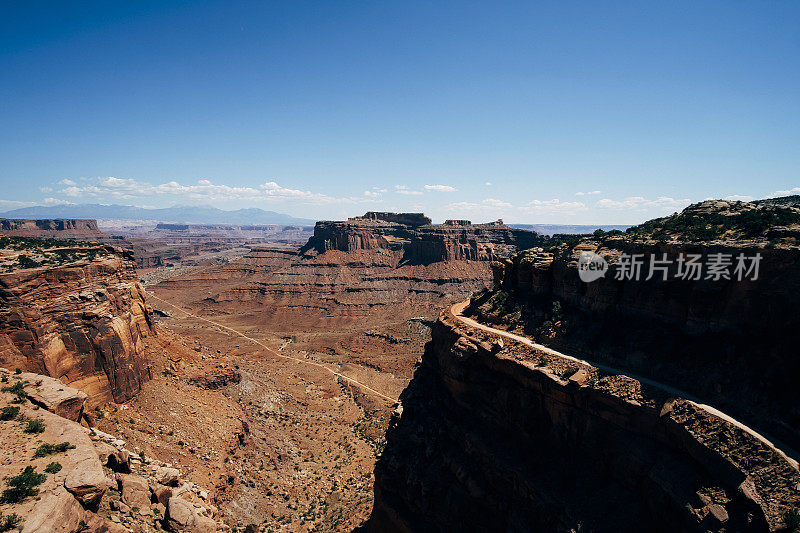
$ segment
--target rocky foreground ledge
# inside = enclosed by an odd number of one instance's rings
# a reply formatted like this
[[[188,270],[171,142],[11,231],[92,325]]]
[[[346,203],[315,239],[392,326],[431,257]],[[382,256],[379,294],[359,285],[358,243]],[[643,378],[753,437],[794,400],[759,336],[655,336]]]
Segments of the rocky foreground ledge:
[[[448,310],[440,316],[414,379],[404,393],[389,430],[386,448],[375,469],[375,505],[367,529],[371,531],[693,531],[785,531],[800,506],[800,472],[782,453],[729,422],[685,401],[626,376],[602,373],[595,368],[471,328],[457,320]]]
[[[218,510],[207,501],[208,493],[193,484],[182,482],[178,470],[157,460],[127,450],[123,441],[97,430],[81,426],[78,422],[82,415],[87,395],[47,376],[13,372],[0,368],[0,479],[3,485],[0,494],[0,530],[27,533],[52,533],[158,531],[208,533],[228,530],[227,526],[217,520]]]

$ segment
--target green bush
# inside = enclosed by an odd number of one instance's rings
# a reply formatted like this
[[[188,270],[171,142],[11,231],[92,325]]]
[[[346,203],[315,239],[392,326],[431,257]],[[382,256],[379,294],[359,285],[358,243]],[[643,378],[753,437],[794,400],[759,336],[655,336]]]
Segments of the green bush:
[[[74,449],[76,445],[73,445],[68,442],[64,442],[55,445],[47,443],[40,445],[35,452],[34,457],[38,458],[57,453],[61,453],[65,452],[70,449]]]
[[[786,523],[786,529],[791,533],[796,533],[800,532],[800,510],[796,509],[791,509],[784,514],[784,518]]]
[[[63,469],[61,464],[57,462],[50,462],[45,469],[46,474],[47,473],[54,474],[59,472],[59,471]]]
[[[44,482],[46,478],[46,474],[40,474],[35,472],[35,468],[31,466],[27,466],[20,474],[11,478],[7,481],[8,489],[5,489],[0,497],[0,503],[18,503],[22,501],[26,498],[36,496],[38,492],[37,486]]]
[[[11,420],[17,417],[20,409],[19,406],[5,406],[0,413],[0,420],[5,421]]]
[[[24,401],[27,397],[27,393],[24,389],[25,383],[21,381],[17,381],[14,385],[3,387],[2,390],[4,392],[9,392],[17,396],[17,401],[20,402]]]
[[[34,420],[29,420],[27,425],[23,432],[27,433],[31,433],[36,434],[44,432],[46,427],[44,421],[40,419],[32,419]]]
[[[561,373],[562,378],[568,378],[577,372],[578,372],[579,368],[574,365],[570,365],[563,371],[562,375]]]
[[[17,514],[13,513],[4,517],[0,517],[0,533],[4,533],[11,530],[16,528],[21,521],[21,518]]]

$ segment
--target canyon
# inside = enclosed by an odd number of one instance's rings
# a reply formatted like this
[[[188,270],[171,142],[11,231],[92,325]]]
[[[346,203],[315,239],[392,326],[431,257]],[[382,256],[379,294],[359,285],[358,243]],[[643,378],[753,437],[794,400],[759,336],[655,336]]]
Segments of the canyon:
[[[213,246],[222,231],[227,236],[218,247],[143,268],[135,252],[100,242],[30,240],[30,235],[4,238],[0,259],[0,364],[7,379],[35,384],[56,377],[65,389],[43,395],[30,386],[31,417],[37,407],[92,427],[100,438],[81,442],[98,448],[107,435],[115,449],[146,459],[132,465],[150,488],[141,498],[142,516],[113,502],[117,491],[125,504],[125,481],[101,453],[107,487],[96,510],[57,494],[85,528],[92,514],[131,530],[210,531],[438,531],[467,530],[620,531],[784,531],[800,505],[800,479],[797,468],[797,406],[791,391],[797,314],[791,308],[798,265],[793,204],[711,203],[625,230],[549,237],[503,225],[454,220],[435,225],[424,214],[371,212],[347,220],[318,222],[304,245],[292,231],[165,224],[119,238],[153,240],[148,246]],[[616,280],[622,255],[669,256],[761,253],[761,269],[756,280],[691,281],[670,279]],[[163,503],[155,477],[159,468],[178,469],[183,503]],[[610,265],[604,277],[587,284],[578,275],[579,258],[591,251]],[[10,476],[22,464],[10,456],[0,461]]]
[[[793,230],[800,214],[791,202],[755,204],[714,201],[690,206],[681,213],[622,231],[606,232],[523,251],[493,263],[494,287],[441,312],[416,374],[401,397],[387,433],[387,443],[375,470],[375,503],[367,531],[529,530],[564,531],[791,531],[796,527],[800,497],[797,444],[797,407],[792,376],[796,375],[797,314],[792,311],[799,257]],[[677,257],[692,253],[703,259],[761,255],[759,272],[741,280],[729,275],[681,279]],[[578,268],[584,254],[604,260],[609,267],[598,278],[584,282]],[[632,257],[642,258],[642,278],[620,274]],[[674,260],[670,268],[648,277],[654,258]]]

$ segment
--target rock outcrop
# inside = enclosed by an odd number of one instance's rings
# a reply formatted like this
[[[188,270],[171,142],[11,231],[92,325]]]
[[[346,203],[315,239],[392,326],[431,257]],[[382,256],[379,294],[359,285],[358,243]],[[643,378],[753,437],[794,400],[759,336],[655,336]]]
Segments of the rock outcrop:
[[[419,369],[403,395],[387,435],[387,445],[376,466],[374,508],[367,531],[777,531],[784,527],[785,513],[800,505],[799,472],[779,451],[730,422],[684,400],[669,397],[662,391],[621,375],[606,374],[589,365],[577,364],[519,343],[493,341],[489,334],[469,328],[445,311],[435,325]]]
[[[88,394],[90,407],[108,401],[124,402],[137,393],[150,373],[143,355],[142,338],[155,333],[143,290],[138,283],[131,253],[112,247],[100,246],[95,249],[81,251],[85,257],[68,263],[17,269],[0,275],[0,365],[51,376]]]
[[[544,238],[535,232],[510,228],[500,221],[489,224],[473,224],[465,220],[451,220],[442,225],[433,225],[426,216],[416,213],[384,213],[368,212],[362,217],[355,217],[345,221],[325,221],[317,222],[312,236],[302,251],[321,253],[330,250],[346,251],[382,249],[403,251],[405,262],[422,264],[440,261],[457,260],[487,261],[507,256],[516,251],[529,248],[542,243]]]
[[[203,503],[208,497],[207,492],[191,484],[181,483],[179,471],[157,460],[133,455],[124,448],[124,442],[98,430],[86,428],[30,402],[37,388],[47,388],[49,377],[32,374],[17,374],[0,367],[3,388],[0,392],[0,407],[4,408],[0,424],[0,479],[10,488],[12,476],[28,471],[24,486],[29,492],[10,494],[5,488],[0,497],[0,518],[12,520],[23,533],[81,532],[122,533],[133,531],[179,531],[187,533],[213,533],[224,526],[215,519],[216,509]],[[81,392],[63,385],[63,396],[80,397]],[[27,427],[34,420],[39,426],[34,432]],[[165,480],[176,487],[161,485]],[[13,416],[6,416],[13,410]]]
[[[796,310],[796,296],[800,291],[800,249],[793,247],[770,248],[750,245],[635,242],[619,237],[599,241],[588,240],[574,247],[561,246],[548,252],[531,250],[494,265],[497,290],[508,296],[507,308],[521,307],[525,318],[519,326],[545,343],[563,351],[647,377],[658,379],[741,417],[795,448],[800,450],[800,407],[796,400],[796,377],[800,372],[800,361],[795,357],[800,340],[800,315]],[[717,253],[731,258],[761,256],[757,278],[707,279],[685,280],[678,277],[678,257],[697,253],[705,264]],[[609,271],[600,279],[587,283],[580,280],[577,265],[581,252],[597,253],[609,262]],[[618,279],[622,254],[643,259],[641,279]],[[660,271],[647,280],[653,258],[671,261],[665,279]],[[551,312],[554,301],[560,304],[559,326],[542,332],[543,322],[554,322]],[[484,306],[476,309],[483,320],[506,320]]]
[[[98,228],[97,221],[92,219],[6,219],[2,218],[0,222],[0,234],[12,236],[58,238],[74,238],[79,237],[88,239],[102,235]]]

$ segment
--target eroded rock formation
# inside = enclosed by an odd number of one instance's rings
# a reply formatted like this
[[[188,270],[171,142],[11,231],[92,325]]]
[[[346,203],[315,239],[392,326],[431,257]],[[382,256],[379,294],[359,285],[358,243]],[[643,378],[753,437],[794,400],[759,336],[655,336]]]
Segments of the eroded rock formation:
[[[507,256],[518,250],[529,248],[543,241],[543,237],[535,232],[510,228],[500,221],[489,224],[472,224],[466,220],[451,220],[441,225],[433,225],[428,218],[416,213],[382,213],[368,212],[362,217],[355,217],[345,221],[323,221],[316,223],[314,234],[302,251],[314,251],[321,253],[330,250],[350,251],[380,249],[404,251],[404,261],[414,263],[427,263],[451,260],[468,260],[485,261]]]
[[[3,383],[0,398],[3,415],[0,420],[0,479],[3,483],[0,499],[0,516],[5,529],[27,533],[77,532],[122,533],[133,531],[165,531],[191,533],[213,533],[225,526],[217,520],[218,510],[207,501],[210,494],[197,485],[182,482],[180,471],[155,459],[132,453],[125,448],[125,442],[99,430],[87,428],[48,410],[63,403],[28,403],[36,396],[51,395],[55,380],[46,376],[27,373],[18,374],[0,367],[0,379]],[[62,384],[58,389],[60,398],[80,399],[79,410],[83,407],[84,393]],[[35,432],[26,428],[32,421],[39,427]],[[23,487],[15,491],[8,487]]]
[[[414,379],[404,393],[387,436],[387,445],[376,466],[374,510],[367,529],[373,531],[775,531],[783,528],[785,513],[800,504],[798,470],[778,451],[738,427],[687,401],[673,398],[626,376],[605,374],[588,365],[574,365],[522,344],[493,342],[485,333],[463,326],[448,312],[441,314]]]
[[[96,220],[90,219],[40,219],[36,220],[24,219],[0,219],[0,233],[11,236],[62,238],[91,238],[101,235]]]
[[[138,285],[132,253],[111,247],[97,247],[97,256],[62,265],[24,268],[0,275],[0,364],[54,377],[87,393],[92,406],[109,401],[124,402],[137,393],[143,382],[149,378],[149,369],[142,353],[142,337],[155,333],[143,289]]]
[[[795,355],[800,341],[800,316],[796,310],[796,295],[800,293],[800,250],[795,247],[771,248],[730,244],[709,245],[628,241],[620,237],[600,241],[588,240],[574,247],[561,246],[548,252],[527,251],[494,265],[496,284],[514,303],[525,308],[522,329],[531,334],[538,334],[545,343],[563,351],[666,382],[748,420],[793,447],[800,449],[800,407],[797,402],[795,378],[800,372],[800,362]],[[714,253],[732,257],[761,255],[758,278],[705,279],[685,280],[677,276],[679,256],[698,253],[706,264]],[[577,263],[581,253],[589,251],[608,259],[611,269],[601,278],[587,284],[579,279]],[[641,279],[617,279],[621,254],[639,254],[643,261]],[[539,331],[543,322],[549,319],[553,301],[561,304],[563,325],[547,333]],[[664,281],[661,271],[647,280],[652,258],[672,260]],[[480,318],[494,321],[490,313]]]

